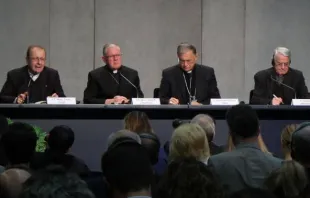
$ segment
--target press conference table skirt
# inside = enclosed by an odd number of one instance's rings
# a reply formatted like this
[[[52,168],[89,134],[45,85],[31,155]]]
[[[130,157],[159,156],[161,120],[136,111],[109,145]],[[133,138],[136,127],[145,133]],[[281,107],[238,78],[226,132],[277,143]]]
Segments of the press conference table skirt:
[[[55,125],[69,125],[75,132],[75,142],[71,152],[85,160],[91,169],[96,170],[100,170],[100,158],[102,154],[106,149],[106,141],[109,134],[123,128],[123,118],[128,112],[136,110],[146,112],[150,119],[152,127],[159,137],[162,143],[170,139],[173,130],[172,125],[172,121],[177,118],[184,120],[189,120],[196,115],[202,113],[206,113],[212,116],[216,119],[216,129],[215,142],[221,145],[226,144],[228,134],[228,130],[225,118],[226,112],[229,106],[193,106],[183,105],[173,106],[169,105],[151,106],[117,105],[90,105],[86,104],[68,105],[24,104],[25,105],[9,104],[0,104],[0,114],[12,119],[14,121],[21,121],[36,125],[42,128],[47,132]],[[310,120],[310,107],[306,106],[265,106],[257,105],[252,107],[256,110],[260,120],[262,136],[270,151],[274,153],[278,156],[281,156],[281,148],[280,137],[281,131],[285,125],[293,123],[300,123],[304,121]]]

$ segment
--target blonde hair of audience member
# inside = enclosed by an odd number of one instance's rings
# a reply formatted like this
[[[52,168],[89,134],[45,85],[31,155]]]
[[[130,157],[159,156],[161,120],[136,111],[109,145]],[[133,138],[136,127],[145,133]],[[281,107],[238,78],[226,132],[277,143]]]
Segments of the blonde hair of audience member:
[[[264,142],[262,137],[260,133],[258,136],[258,145],[261,151],[265,153],[271,154],[268,149]],[[232,139],[231,135],[229,135],[228,140],[227,152],[228,151],[232,151],[235,147],[233,142]]]
[[[197,124],[182,124],[182,125],[175,129],[172,135],[170,146],[169,160],[172,161],[179,158],[192,157],[206,164],[208,159],[210,156],[209,146],[207,137],[203,129]]]
[[[0,197],[4,197],[15,198],[19,197],[19,196],[22,191],[23,184],[31,175],[28,171],[21,169],[17,168],[13,168],[5,171],[0,175],[0,187],[1,185]]]
[[[153,131],[148,117],[146,113],[139,111],[132,111],[125,116],[124,121],[125,125],[124,127],[125,129],[139,134],[140,133],[153,133]]]
[[[291,125],[286,125],[284,129],[282,130],[281,137],[281,142],[282,150],[284,155],[284,159],[287,160],[292,160],[291,153],[291,138],[292,134],[296,129],[299,126],[296,124],[289,124]]]
[[[281,167],[278,169],[272,172],[266,180],[265,185],[269,191],[270,191],[277,196],[275,197],[282,198],[303,197],[304,194],[307,187],[308,181],[307,174],[305,169],[302,165],[297,162],[293,160],[288,160],[290,161],[285,161],[283,162]]]

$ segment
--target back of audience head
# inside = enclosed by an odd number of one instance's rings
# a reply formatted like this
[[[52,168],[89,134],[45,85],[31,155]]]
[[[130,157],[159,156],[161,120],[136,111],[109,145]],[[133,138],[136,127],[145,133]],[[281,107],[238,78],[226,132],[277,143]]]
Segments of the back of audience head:
[[[148,117],[146,113],[139,111],[132,111],[125,116],[124,120],[125,124],[124,128],[130,131],[137,133],[153,133],[153,131]]]
[[[68,173],[63,167],[54,165],[48,167],[44,170],[38,172],[25,182],[23,191],[20,197],[23,198],[66,198],[70,197],[79,198],[94,198],[94,196],[88,188],[86,183],[82,180],[76,174],[72,173]]]
[[[73,130],[69,127],[68,126],[60,125],[61,126],[56,126],[50,131],[48,136],[47,138],[48,148],[49,150],[61,153],[67,153],[74,143],[75,137]]]
[[[199,161],[206,162],[207,160],[210,156],[209,146],[207,138],[203,129],[197,124],[183,124],[176,129],[175,129],[172,135],[170,146],[169,158],[173,161],[175,159],[182,157],[192,157]]]
[[[231,198],[276,198],[273,194],[266,190],[257,188],[247,188],[242,190],[241,190],[232,194],[230,197]]]
[[[136,141],[140,144],[141,144],[141,139],[138,134],[125,129],[124,129],[117,131],[111,134],[108,138],[107,143],[108,147],[110,147],[117,139],[122,138],[130,138]]]
[[[223,197],[223,190],[220,183],[211,168],[207,166],[202,162],[198,161],[194,158],[178,158],[170,163],[167,170],[164,174],[159,184],[158,193],[158,197],[165,198],[219,198]]]
[[[241,105],[237,105],[232,107],[227,111],[226,118],[227,122],[234,145],[236,145],[242,141],[248,140],[252,139],[256,141],[259,134],[259,121],[256,113],[252,108],[251,106],[242,104]]]
[[[191,121],[191,123],[198,124],[205,132],[207,136],[209,142],[212,142],[213,138],[215,134],[215,124],[214,119],[210,116],[206,114],[197,114]]]
[[[0,184],[1,188],[0,193],[0,197],[11,198],[18,198],[22,190],[23,183],[31,176],[29,172],[25,170],[16,168],[12,168],[7,170],[0,175]]]
[[[154,165],[158,162],[158,158],[160,147],[161,146],[160,141],[156,134],[152,133],[140,133],[139,135],[141,139],[141,145],[145,147],[147,151],[151,161],[152,165]]]
[[[306,172],[303,166],[297,162],[292,160],[288,161],[283,161],[282,166],[281,168],[273,172],[267,179],[265,183],[267,189],[279,198],[297,198],[302,196],[306,189],[308,182]]]
[[[296,124],[289,124],[291,125],[286,125],[284,129],[282,130],[281,137],[281,143],[283,154],[284,154],[285,160],[291,160],[291,138],[293,133],[296,129],[299,126]]]
[[[144,196],[150,196],[150,187],[153,180],[153,172],[151,163],[148,155],[146,149],[135,141],[129,141],[127,140],[123,142],[119,141],[114,143],[102,157],[101,164],[102,171],[110,188],[109,190],[113,197],[128,197],[137,195]]]
[[[310,168],[310,151],[309,153],[310,147],[310,122],[303,122],[305,123],[301,123],[293,133],[291,139],[291,154],[292,158],[300,163],[304,166],[308,168]]]
[[[8,126],[9,127],[8,132],[4,134],[2,138],[1,139],[1,143],[3,146],[4,151],[10,165],[27,164],[29,163],[34,154],[36,145],[37,137],[33,127],[27,124],[18,122],[16,122]]]
[[[2,115],[0,115],[0,137],[1,139],[2,135],[8,131],[9,124],[8,123],[7,118]]]

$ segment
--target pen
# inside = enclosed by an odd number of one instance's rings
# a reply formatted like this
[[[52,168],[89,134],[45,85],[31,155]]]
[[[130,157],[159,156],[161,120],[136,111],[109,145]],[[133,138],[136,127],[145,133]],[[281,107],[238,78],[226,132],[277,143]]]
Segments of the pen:
[[[273,94],[273,98],[279,98],[274,94]],[[284,104],[282,101],[281,104]]]

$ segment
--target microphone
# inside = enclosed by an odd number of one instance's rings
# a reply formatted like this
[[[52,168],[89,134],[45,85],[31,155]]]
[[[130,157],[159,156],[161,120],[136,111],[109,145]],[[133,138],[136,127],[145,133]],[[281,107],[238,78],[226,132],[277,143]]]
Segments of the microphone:
[[[290,89],[294,91],[295,100],[296,98],[297,100],[296,93],[296,92],[294,88],[280,81],[275,79],[276,78],[273,78],[272,74],[270,77],[272,81],[276,82],[280,85],[284,85],[283,86]]]
[[[30,79],[27,86],[27,104],[29,104],[29,95],[30,91],[29,93],[29,88],[31,84],[31,83],[33,80],[31,76],[30,75]]]
[[[127,78],[120,72],[119,73],[122,78],[123,78],[131,85],[136,89],[137,98],[139,98],[139,95],[137,87]]]

